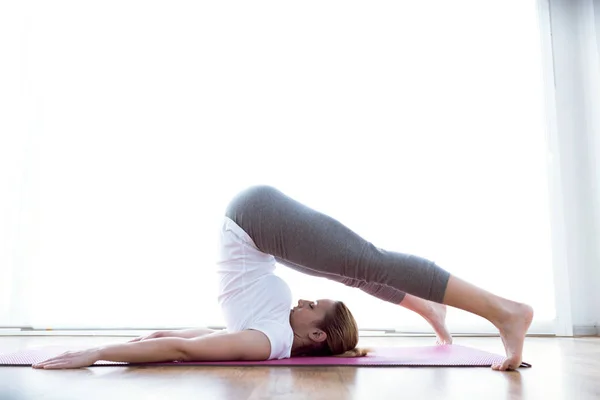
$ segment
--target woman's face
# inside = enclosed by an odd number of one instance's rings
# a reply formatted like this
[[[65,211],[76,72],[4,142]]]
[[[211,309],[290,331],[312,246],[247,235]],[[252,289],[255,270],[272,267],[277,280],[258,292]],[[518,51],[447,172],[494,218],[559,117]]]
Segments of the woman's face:
[[[291,327],[295,330],[311,328],[316,326],[329,312],[333,311],[336,302],[334,300],[326,299],[322,299],[314,301],[300,299],[296,307],[292,308],[290,312],[290,321]]]

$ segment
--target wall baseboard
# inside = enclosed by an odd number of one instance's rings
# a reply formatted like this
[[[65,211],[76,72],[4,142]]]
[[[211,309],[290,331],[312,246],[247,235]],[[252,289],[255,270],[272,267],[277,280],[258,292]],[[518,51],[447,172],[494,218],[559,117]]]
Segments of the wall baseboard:
[[[574,325],[573,328],[573,336],[596,336],[600,335],[600,334],[599,330],[597,326],[585,325]]]

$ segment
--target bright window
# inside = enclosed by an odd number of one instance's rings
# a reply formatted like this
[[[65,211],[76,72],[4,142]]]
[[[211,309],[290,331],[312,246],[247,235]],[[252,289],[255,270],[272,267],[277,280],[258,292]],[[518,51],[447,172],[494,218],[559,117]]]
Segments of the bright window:
[[[4,30],[19,39],[9,47],[12,63],[1,68],[9,90],[0,92],[0,103],[12,110],[0,125],[3,162],[0,200],[3,234],[1,277],[9,288],[1,323],[41,327],[144,327],[222,325],[215,284],[214,267],[219,222],[229,198],[246,186],[261,183],[273,185],[305,203],[338,219],[377,246],[430,258],[452,273],[503,296],[532,304],[537,311],[532,331],[550,331],[554,317],[540,41],[535,2],[510,1],[499,3],[471,1],[328,3],[250,2],[233,5],[226,2],[150,2],[123,0],[97,3],[28,1],[10,11],[16,16]],[[281,267],[278,273],[289,281],[295,297],[340,299],[348,303],[362,327],[423,331],[428,325],[410,312],[334,283],[304,276]],[[492,328],[485,320],[452,309],[448,322],[453,331],[482,332]]]

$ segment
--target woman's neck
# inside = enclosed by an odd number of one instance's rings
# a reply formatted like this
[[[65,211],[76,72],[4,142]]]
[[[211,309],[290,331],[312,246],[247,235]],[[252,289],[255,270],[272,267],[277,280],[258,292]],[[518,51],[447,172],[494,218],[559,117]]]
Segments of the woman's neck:
[[[294,334],[294,338],[291,351],[291,355],[292,357],[297,356],[301,356],[306,354],[307,350],[309,350],[308,346],[298,337]]]
[[[292,345],[291,354],[292,357],[317,355],[319,349],[312,343],[308,343],[300,338],[294,335],[294,340]]]

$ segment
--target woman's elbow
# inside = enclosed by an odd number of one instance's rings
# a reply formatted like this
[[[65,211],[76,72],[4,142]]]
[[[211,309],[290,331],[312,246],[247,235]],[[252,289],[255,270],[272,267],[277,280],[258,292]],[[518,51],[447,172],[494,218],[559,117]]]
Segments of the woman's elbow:
[[[175,345],[172,353],[173,361],[184,362],[190,361],[194,361],[194,354],[190,350],[190,339],[182,338],[175,338]]]

